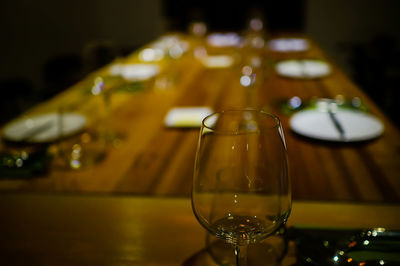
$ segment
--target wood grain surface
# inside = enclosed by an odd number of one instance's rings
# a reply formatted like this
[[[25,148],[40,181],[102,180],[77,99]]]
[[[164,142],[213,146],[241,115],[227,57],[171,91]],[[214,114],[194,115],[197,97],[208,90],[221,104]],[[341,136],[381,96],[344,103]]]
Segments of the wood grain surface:
[[[47,174],[29,179],[1,178],[0,190],[8,191],[102,193],[168,196],[190,196],[194,161],[199,129],[168,128],[162,123],[169,109],[178,106],[208,106],[216,110],[251,107],[268,111],[281,118],[287,144],[294,200],[339,201],[393,203],[400,203],[400,135],[397,128],[362,90],[354,84],[311,39],[311,50],[301,53],[281,54],[264,49],[250,52],[243,49],[234,50],[237,62],[233,67],[217,69],[206,68],[193,56],[194,42],[186,54],[178,59],[166,59],[158,62],[162,70],[155,79],[143,83],[142,89],[129,92],[118,89],[122,80],[108,78],[109,65],[90,75],[86,79],[60,94],[56,97],[33,108],[26,115],[58,110],[63,104],[85,114],[89,120],[89,129],[106,128],[118,135],[118,141],[108,145],[106,157],[100,162],[84,169],[72,170],[59,165],[59,143],[52,144],[49,149],[56,155]],[[334,143],[312,140],[296,135],[289,127],[290,114],[284,113],[279,105],[282,101],[294,96],[309,100],[314,97],[333,98],[340,94],[347,99],[359,97],[372,113],[383,122],[385,130],[382,136],[370,141],[354,143]],[[291,79],[278,76],[274,71],[274,62],[289,58],[314,58],[326,60],[331,63],[333,71],[328,77],[309,80]],[[243,61],[256,54],[263,62],[254,87],[242,87],[239,81]],[[106,89],[111,95],[111,105],[106,116],[100,116],[99,97],[88,93],[96,76],[104,77]],[[140,63],[137,51],[122,60],[126,63]]]
[[[197,221],[191,209],[190,198],[158,197],[145,197],[90,195],[37,194],[3,193],[0,197],[0,206],[3,215],[0,221],[0,256],[2,265],[184,265],[188,266],[201,265],[216,265],[205,250],[206,233]],[[345,229],[369,228],[378,226],[390,229],[400,229],[399,205],[359,204],[347,204],[320,202],[295,202],[293,204],[293,211],[288,222],[288,227],[293,225],[311,227]],[[293,265],[296,259],[291,245],[289,252],[281,265]],[[262,261],[258,265],[262,265],[266,257],[261,257]]]

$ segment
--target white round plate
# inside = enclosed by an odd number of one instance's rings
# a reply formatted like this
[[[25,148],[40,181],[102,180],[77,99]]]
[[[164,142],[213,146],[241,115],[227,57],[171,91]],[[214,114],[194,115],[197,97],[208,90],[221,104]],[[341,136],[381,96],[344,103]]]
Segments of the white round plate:
[[[328,112],[316,109],[313,109],[300,111],[293,115],[290,120],[290,126],[293,131],[301,135],[312,138],[322,140],[344,142],[348,142],[363,141],[375,138],[381,135],[384,131],[384,127],[381,121],[374,116],[363,112],[349,109],[338,108],[335,114],[338,121],[344,130],[344,138],[341,136],[330,117]]]
[[[210,34],[207,38],[207,42],[210,46],[219,47],[233,47],[237,46],[241,43],[241,39],[239,35],[235,33],[212,33],[214,34]]]
[[[234,58],[232,56],[228,55],[212,55],[214,56],[209,56],[201,57],[200,60],[206,68],[227,68],[232,66],[234,62]]]
[[[113,75],[118,75],[122,76],[125,80],[132,81],[141,81],[149,79],[158,74],[160,70],[157,64],[117,64],[113,65],[110,69],[110,74]]]
[[[331,68],[329,64],[323,61],[317,60],[285,60],[277,63],[275,67],[277,73],[282,76],[286,77],[295,78],[301,78],[308,79],[324,77],[331,73]]]
[[[60,138],[72,135],[78,132],[84,128],[86,124],[86,119],[83,115],[72,113],[66,113],[62,115],[55,113],[48,113],[17,120],[5,126],[3,137],[7,140],[15,142],[21,142],[42,143],[54,141]]]
[[[274,39],[269,41],[268,44],[269,49],[273,51],[282,52],[295,52],[306,51],[309,47],[308,41],[304,39],[298,38],[277,38],[279,39]]]

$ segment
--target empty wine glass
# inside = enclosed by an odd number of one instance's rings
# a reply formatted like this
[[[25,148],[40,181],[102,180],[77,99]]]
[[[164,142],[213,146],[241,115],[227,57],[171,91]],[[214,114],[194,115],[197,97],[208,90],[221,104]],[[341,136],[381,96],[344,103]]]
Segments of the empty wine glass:
[[[288,173],[286,146],[280,121],[276,116],[261,111],[251,110],[234,110],[230,111],[224,111],[210,115],[203,120],[196,157],[192,193],[192,206],[195,216],[203,227],[216,237],[222,239],[234,247],[237,265],[246,265],[247,261],[246,253],[247,245],[261,241],[272,234],[286,222],[291,210],[291,191]]]

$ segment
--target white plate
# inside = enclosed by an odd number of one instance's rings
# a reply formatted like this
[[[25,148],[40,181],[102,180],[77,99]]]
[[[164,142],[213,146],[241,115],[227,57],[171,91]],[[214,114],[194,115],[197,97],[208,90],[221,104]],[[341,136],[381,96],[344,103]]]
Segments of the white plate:
[[[207,107],[176,107],[171,109],[170,109],[165,118],[164,123],[167,127],[200,127],[204,118],[209,115],[213,112],[211,108]]]
[[[149,79],[158,74],[160,70],[158,65],[154,64],[116,64],[110,67],[110,74],[113,75],[118,75],[122,76],[125,80],[132,81],[141,81]]]
[[[307,79],[325,77],[331,73],[331,68],[329,64],[323,61],[317,60],[285,60],[277,63],[275,68],[278,74],[285,77],[296,78],[303,78]]]
[[[63,114],[62,116],[56,113],[48,113],[17,120],[5,126],[3,137],[9,141],[20,142],[22,141],[34,143],[42,143],[56,140],[61,137],[69,136],[78,132],[84,128],[86,124],[86,118],[80,114],[68,113]]]
[[[199,58],[199,59],[205,67],[210,68],[227,68],[232,66],[234,62],[235,61],[233,57],[228,55],[216,55],[210,56],[206,55],[206,56]]]
[[[312,138],[321,140],[345,142],[363,141],[375,138],[381,135],[384,131],[384,127],[381,121],[374,116],[363,112],[349,109],[338,108],[335,114],[337,119],[344,130],[345,134],[345,138],[343,139],[330,117],[328,112],[326,111],[315,109],[300,111],[292,116],[290,120],[290,126],[293,131],[301,135]]]
[[[278,39],[274,39],[269,41],[268,44],[269,49],[274,51],[281,52],[295,52],[306,51],[309,47],[308,41],[304,39],[298,38],[280,38]]]
[[[212,33],[214,34],[210,34],[207,38],[207,42],[210,46],[219,47],[232,47],[239,46],[241,42],[241,39],[239,35],[235,33]]]

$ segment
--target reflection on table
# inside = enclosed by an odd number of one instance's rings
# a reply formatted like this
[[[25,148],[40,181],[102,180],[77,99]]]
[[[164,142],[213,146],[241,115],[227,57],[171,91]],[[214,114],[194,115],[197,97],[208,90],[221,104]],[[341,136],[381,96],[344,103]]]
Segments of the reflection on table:
[[[5,214],[0,221],[0,232],[4,241],[0,241],[0,255],[5,265],[24,265],[28,264],[43,265],[188,265],[216,265],[204,249],[206,236],[205,232],[196,220],[191,209],[190,199],[186,198],[160,197],[142,197],[83,195],[61,195],[3,194],[0,200],[0,207]],[[311,228],[357,229],[374,227],[379,225],[388,229],[400,229],[398,205],[360,204],[352,204],[317,202],[294,202],[293,209],[288,226],[296,225]],[[292,265],[296,261],[293,243],[290,243],[287,255],[281,265]]]

